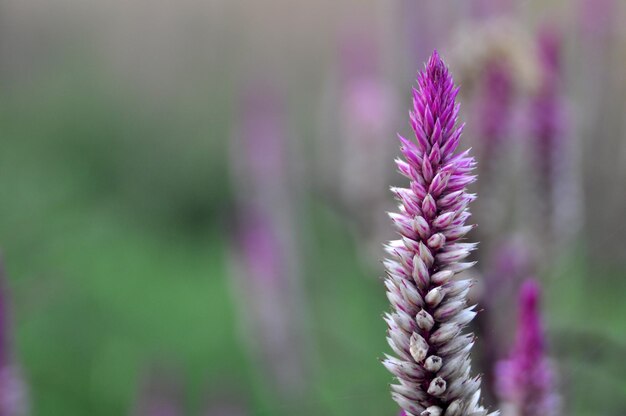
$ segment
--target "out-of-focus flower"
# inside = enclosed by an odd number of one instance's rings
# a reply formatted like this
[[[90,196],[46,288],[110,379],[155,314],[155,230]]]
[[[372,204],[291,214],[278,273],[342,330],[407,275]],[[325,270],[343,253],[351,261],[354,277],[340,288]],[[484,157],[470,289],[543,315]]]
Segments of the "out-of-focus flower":
[[[476,217],[481,226],[473,235],[483,243],[482,255],[491,251],[491,244],[501,235],[510,232],[510,222],[530,209],[527,197],[516,204],[517,195],[525,184],[517,184],[515,172],[520,171],[526,152],[521,151],[528,140],[520,140],[520,132],[526,133],[525,124],[521,125],[522,117],[526,112],[527,106],[522,106],[526,98],[535,92],[539,83],[539,74],[536,55],[531,39],[517,21],[502,17],[459,28],[456,40],[453,44],[451,64],[463,89],[461,93],[462,99],[468,106],[468,140],[479,162],[478,176],[482,179],[475,189],[481,196],[478,206]]]
[[[496,373],[498,391],[503,403],[504,416],[553,416],[558,414],[559,406],[559,398],[555,391],[553,370],[545,355],[546,348],[542,322],[539,310],[540,296],[540,287],[534,280],[528,280],[522,287],[520,295],[520,306],[517,339],[510,358],[498,364]]]
[[[236,273],[237,300],[241,302],[240,306],[245,324],[245,339],[253,358],[264,372],[267,382],[281,394],[300,394],[304,381],[305,359],[302,354],[302,329],[299,325],[299,315],[291,295],[293,284],[288,273],[284,247],[278,231],[273,225],[271,220],[258,212],[247,212],[240,221],[241,227],[239,234],[237,254],[239,258]]]
[[[500,16],[509,14],[513,12],[514,8],[514,2],[510,0],[477,0],[470,2],[472,7],[473,5],[472,11],[475,16],[481,18],[492,18],[495,16]]]
[[[472,105],[470,116],[474,125],[471,132],[479,153],[479,159],[483,161],[486,168],[493,164],[494,156],[498,154],[502,142],[509,138],[516,116],[514,111],[518,96],[528,95],[536,89],[539,81],[537,64],[531,41],[515,21],[505,18],[490,19],[481,25],[461,27],[458,32],[452,53],[452,67],[460,74],[457,78],[464,87],[463,95]]]
[[[503,292],[506,293],[507,289],[517,286],[521,280],[527,276],[532,271],[533,259],[533,255],[530,250],[524,239],[519,236],[512,236],[503,242],[499,242],[497,249],[494,252],[487,271],[485,274],[485,292],[492,298],[498,299]]]
[[[580,189],[576,172],[576,142],[569,127],[568,112],[568,103],[564,86],[564,70],[562,61],[563,49],[563,37],[554,25],[543,26],[539,34],[537,44],[538,61],[540,65],[541,74],[539,87],[531,100],[529,123],[530,132],[535,145],[535,160],[537,161],[538,185],[541,189],[540,215],[545,221],[539,225],[549,232],[544,235],[553,237],[544,243],[545,247],[564,244],[570,241],[580,229],[582,213]]]
[[[485,151],[495,149],[500,142],[508,136],[511,123],[512,106],[515,93],[511,70],[505,63],[494,60],[486,64],[480,88],[482,92],[479,96],[476,103],[476,107],[480,114],[477,121],[479,123],[478,132],[481,139],[485,141],[484,146]],[[486,160],[491,156],[490,151],[486,156]]]
[[[243,407],[235,403],[217,403],[209,406],[203,415],[204,416],[245,416],[248,414]]]
[[[235,299],[243,326],[243,336],[250,353],[274,393],[280,395],[282,400],[299,397],[304,392],[307,349],[304,335],[303,314],[305,308],[300,281],[300,272],[297,266],[298,257],[296,229],[293,219],[293,192],[288,191],[293,181],[288,164],[288,139],[286,131],[285,109],[278,92],[268,84],[257,83],[245,93],[241,112],[240,130],[234,139],[233,160],[237,205],[237,231],[234,235],[236,248],[233,255]]]
[[[450,22],[454,19],[455,12],[458,8],[450,2],[423,2],[411,0],[403,0],[400,6],[400,17],[404,23],[407,40],[406,45],[403,49],[402,56],[408,58],[408,66],[412,77],[414,75],[415,66],[427,60],[430,54],[435,47],[447,42],[452,30],[455,25]],[[445,21],[447,24],[441,24]]]
[[[509,300],[514,294],[519,285],[532,271],[534,259],[525,240],[518,236],[514,236],[502,241],[498,241],[491,258],[487,262],[487,266],[470,296],[474,294],[484,310],[478,317],[476,323],[476,332],[482,341],[479,358],[480,367],[484,369],[484,381],[487,386],[494,386],[494,363],[505,356],[501,341],[510,335],[510,320],[513,316]],[[490,389],[485,392],[490,394]]]
[[[579,21],[582,31],[585,36],[595,38],[608,36],[615,27],[614,25],[618,3],[614,0],[579,0]]]
[[[247,394],[228,381],[220,379],[208,387],[207,393],[205,395],[205,403],[200,414],[203,416],[245,416],[255,412],[250,411]]]
[[[566,122],[565,117],[565,105],[562,91],[563,87],[561,54],[562,42],[560,34],[554,29],[550,27],[544,27],[538,37],[538,60],[541,72],[540,77],[541,81],[538,89],[532,100],[532,114],[530,118],[530,126],[531,134],[536,141],[539,153],[541,173],[544,178],[552,178],[551,167],[556,156],[560,153],[561,141],[564,135]]]
[[[10,342],[11,338],[8,314],[9,309],[5,278],[4,262],[0,259],[0,415],[5,416],[21,416],[27,414],[28,408],[28,401],[26,385],[23,380],[22,374],[18,366],[14,363],[10,350]]]
[[[514,20],[507,18],[494,18],[476,25],[466,25],[459,28],[452,42],[453,47],[451,51],[451,67],[458,71],[457,80],[464,88],[462,95],[466,96],[474,94],[474,88],[480,85],[486,66],[494,62],[505,66],[510,72],[514,88],[526,92],[533,91],[538,84],[539,76],[532,41],[528,36],[526,31]]]
[[[141,387],[134,412],[135,416],[181,416],[184,414],[183,401],[183,388],[174,376],[170,373],[162,371],[153,371],[146,379]]]
[[[455,280],[454,275],[470,268],[474,263],[461,262],[475,249],[475,244],[461,242],[463,236],[474,227],[464,224],[470,216],[468,205],[475,197],[466,192],[466,187],[476,179],[471,174],[475,164],[468,151],[456,153],[463,126],[456,126],[459,106],[455,101],[458,91],[444,63],[435,51],[424,69],[418,76],[418,88],[413,90],[414,106],[410,119],[416,142],[400,137],[405,160],[396,160],[399,171],[410,180],[410,188],[393,188],[400,203],[399,213],[389,214],[401,236],[400,240],[391,241],[386,248],[391,259],[385,260],[387,294],[394,311],[385,317],[388,327],[388,342],[397,357],[388,356],[382,363],[398,379],[398,384],[392,385],[392,397],[408,415],[435,416],[487,415],[488,411],[480,405],[480,378],[471,376],[470,352],[474,342],[473,336],[462,332],[476,315],[475,306],[467,306],[467,294],[471,285],[470,280]]]
[[[0,370],[0,415],[13,416],[22,416],[28,414],[28,399],[26,386],[23,380],[22,374],[18,367],[14,365],[5,365]]]
[[[317,176],[325,183],[325,194],[333,198],[336,205],[345,211],[345,215],[356,234],[360,250],[367,262],[380,257],[380,241],[390,237],[385,217],[381,213],[389,209],[387,194],[387,186],[394,172],[386,161],[392,159],[396,150],[391,142],[383,139],[393,133],[393,125],[396,118],[396,95],[390,82],[384,77],[379,42],[372,34],[372,28],[362,24],[342,31],[338,43],[338,65],[332,87],[327,90],[328,98],[322,110],[327,120],[320,123],[320,128],[326,130],[320,136],[320,162],[324,164]]]
[[[243,193],[239,197],[258,205],[271,206],[277,198],[283,198],[288,174],[288,142],[284,103],[278,89],[266,81],[259,81],[246,89],[241,99],[239,111],[238,129],[233,138],[233,163],[236,167],[234,172],[239,189]]]

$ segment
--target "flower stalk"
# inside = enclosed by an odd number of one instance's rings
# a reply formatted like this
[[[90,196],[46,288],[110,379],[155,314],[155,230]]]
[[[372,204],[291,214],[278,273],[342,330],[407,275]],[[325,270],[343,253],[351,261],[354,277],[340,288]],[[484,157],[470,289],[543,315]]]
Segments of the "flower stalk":
[[[386,247],[389,258],[385,260],[387,295],[394,310],[385,316],[388,327],[388,342],[396,357],[388,356],[382,363],[398,380],[392,387],[392,396],[408,416],[485,416],[489,413],[480,403],[480,377],[471,375],[470,352],[474,343],[473,335],[462,332],[476,315],[475,306],[468,306],[467,297],[472,281],[456,279],[455,275],[473,266],[472,262],[463,262],[477,244],[463,242],[463,238],[474,226],[465,224],[470,216],[467,205],[476,198],[465,190],[476,179],[471,173],[476,164],[468,151],[456,153],[463,127],[456,125],[460,106],[455,102],[458,92],[445,64],[435,50],[422,73],[418,74],[418,88],[413,91],[414,107],[409,116],[416,140],[412,141],[400,136],[403,159],[396,161],[400,173],[411,181],[409,188],[391,188],[399,201],[399,212],[389,214],[402,238],[390,242]]]

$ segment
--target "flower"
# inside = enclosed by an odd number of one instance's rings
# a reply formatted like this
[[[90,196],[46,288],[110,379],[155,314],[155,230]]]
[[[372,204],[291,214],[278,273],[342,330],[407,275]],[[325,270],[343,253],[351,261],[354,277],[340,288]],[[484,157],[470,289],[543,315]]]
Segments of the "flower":
[[[475,164],[468,151],[456,153],[463,127],[457,125],[459,106],[455,101],[459,89],[455,86],[446,66],[435,50],[424,70],[418,76],[418,89],[413,89],[414,108],[409,117],[416,137],[415,143],[400,136],[402,152],[406,160],[396,160],[400,173],[410,180],[410,188],[392,188],[399,201],[399,213],[389,214],[401,235],[399,240],[391,241],[386,248],[390,258],[384,261],[387,273],[385,284],[393,311],[385,316],[388,327],[388,342],[397,357],[388,356],[382,363],[397,378],[398,384],[392,385],[392,396],[408,416],[457,416],[466,415],[485,416],[489,412],[480,405],[480,378],[471,376],[470,352],[474,342],[473,335],[463,333],[463,329],[476,316],[475,306],[467,306],[467,295],[471,281],[454,279],[454,275],[471,267],[474,263],[462,262],[477,245],[461,241],[463,236],[474,227],[465,224],[469,217],[468,204],[476,197],[466,192],[466,187],[476,179],[471,174]]]
[[[531,134],[536,139],[539,152],[540,166],[543,177],[548,178],[553,176],[550,170],[555,158],[562,155],[562,145],[561,140],[564,135],[566,123],[564,97],[562,91],[562,61],[561,57],[562,41],[560,34],[551,27],[547,26],[540,32],[538,40],[538,59],[541,72],[541,80],[539,88],[532,101],[530,124]]]
[[[4,265],[0,258],[0,415],[13,416],[26,415],[28,410],[27,389],[20,370],[18,366],[14,364],[10,352],[10,340],[11,336],[9,328],[8,309]]]
[[[483,83],[482,89],[483,93],[479,98],[478,106],[480,111],[479,119],[481,124],[480,129],[480,135],[486,142],[486,149],[494,149],[500,142],[506,138],[509,133],[510,122],[512,117],[512,110],[515,93],[515,87],[513,81],[513,76],[508,66],[497,60],[492,60],[486,64],[482,81]]]
[[[536,178],[539,198],[537,202],[538,223],[545,231],[543,244],[546,248],[543,252],[548,252],[550,248],[558,249],[572,243],[580,230],[581,218],[584,208],[581,203],[581,175],[577,167],[581,152],[580,143],[572,133],[571,111],[564,82],[566,68],[563,59],[564,45],[562,32],[552,24],[543,26],[538,34],[537,45],[538,60],[541,71],[541,80],[538,90],[531,100],[529,111],[529,126],[534,145]]]
[[[511,409],[512,414],[520,416],[552,416],[558,414],[559,400],[554,391],[554,379],[552,369],[545,355],[545,342],[539,309],[540,295],[540,287],[534,280],[527,280],[522,287],[520,294],[520,306],[517,339],[510,358],[499,363],[496,370],[496,384],[498,392],[506,407]]]
[[[304,303],[298,263],[298,241],[293,214],[293,193],[289,191],[294,178],[289,169],[287,115],[281,92],[268,82],[258,81],[246,90],[243,96],[238,130],[233,138],[233,175],[236,192],[236,230],[234,234],[232,280],[234,300],[239,316],[242,337],[250,355],[274,393],[282,396],[299,397],[305,392],[307,364],[307,346],[303,315]]]
[[[133,414],[137,416],[179,416],[183,414],[183,387],[178,378],[175,374],[169,371],[159,370],[151,370],[140,388],[137,402]]]

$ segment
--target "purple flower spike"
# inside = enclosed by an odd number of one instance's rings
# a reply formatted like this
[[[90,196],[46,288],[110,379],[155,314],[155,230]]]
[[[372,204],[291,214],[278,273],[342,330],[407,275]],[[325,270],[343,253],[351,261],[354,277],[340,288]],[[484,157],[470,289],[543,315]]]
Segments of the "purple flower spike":
[[[471,281],[455,279],[454,275],[471,267],[473,263],[462,262],[475,248],[477,244],[462,242],[463,236],[474,227],[464,224],[470,216],[468,205],[475,197],[466,192],[466,187],[476,179],[470,174],[476,164],[467,151],[455,154],[463,127],[457,125],[459,106],[455,101],[458,92],[445,64],[435,50],[424,70],[418,76],[418,88],[413,90],[414,108],[409,117],[415,134],[416,142],[400,137],[405,160],[397,160],[399,171],[410,180],[410,187],[392,189],[400,201],[399,212],[390,215],[402,238],[391,242],[386,247],[390,259],[384,260],[388,275],[385,283],[393,311],[385,316],[388,327],[388,342],[397,357],[388,356],[382,363],[397,379],[398,383],[392,386],[392,396],[408,416],[486,416],[488,411],[480,405],[480,378],[471,376],[470,352],[474,342],[472,334],[464,334],[463,330],[476,315],[475,306],[467,306],[467,295],[471,285]]]
[[[559,400],[554,391],[553,373],[545,354],[545,342],[539,309],[540,297],[540,287],[534,280],[528,280],[521,289],[520,298],[519,324],[516,343],[510,358],[498,364],[496,372],[498,392],[507,408],[511,409],[512,414],[523,416],[552,416],[558,414]]]

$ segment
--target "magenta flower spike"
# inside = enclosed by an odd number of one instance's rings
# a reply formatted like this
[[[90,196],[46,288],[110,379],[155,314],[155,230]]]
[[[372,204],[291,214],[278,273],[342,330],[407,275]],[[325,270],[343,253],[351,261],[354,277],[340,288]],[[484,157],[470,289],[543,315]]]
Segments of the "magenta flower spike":
[[[554,390],[553,372],[545,355],[545,341],[539,308],[540,296],[540,287],[534,280],[527,280],[522,287],[520,295],[520,307],[517,340],[510,358],[498,364],[496,372],[498,392],[502,399],[504,409],[512,415],[525,416],[553,416],[558,414],[559,400]]]
[[[401,150],[406,160],[397,160],[398,171],[410,180],[409,188],[392,188],[400,203],[399,212],[390,215],[401,236],[399,240],[391,241],[386,248],[390,258],[384,261],[387,273],[385,284],[393,311],[385,316],[388,327],[388,342],[396,356],[388,356],[382,363],[397,379],[397,384],[392,385],[392,396],[408,416],[484,416],[489,413],[480,403],[480,378],[471,376],[470,352],[474,342],[474,336],[462,332],[475,316],[475,306],[467,306],[467,295],[471,284],[469,280],[454,279],[455,275],[471,267],[473,263],[462,262],[477,245],[461,241],[473,227],[465,224],[470,216],[468,205],[474,198],[465,188],[476,179],[471,174],[475,164],[468,151],[456,153],[463,126],[457,126],[459,106],[455,101],[459,89],[455,86],[446,66],[435,50],[423,71],[418,76],[418,88],[413,90],[414,108],[409,114],[416,141],[411,141],[400,136]]]

